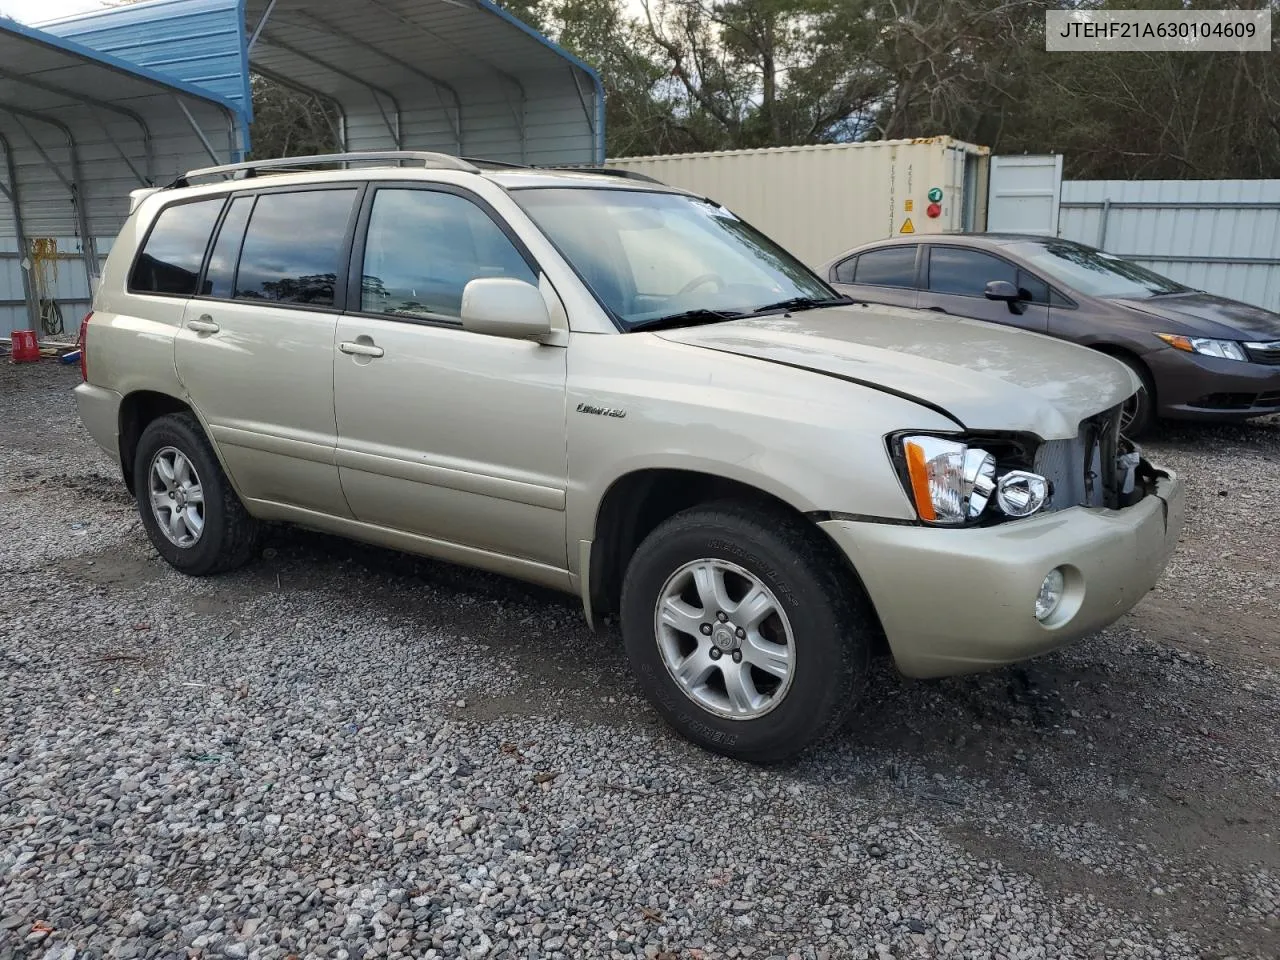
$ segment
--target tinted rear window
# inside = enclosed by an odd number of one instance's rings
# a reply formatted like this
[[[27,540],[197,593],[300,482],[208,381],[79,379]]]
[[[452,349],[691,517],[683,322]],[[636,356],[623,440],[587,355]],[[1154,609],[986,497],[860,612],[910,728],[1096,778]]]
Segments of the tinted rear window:
[[[232,297],[237,260],[249,215],[254,203],[254,196],[245,196],[234,199],[224,218],[210,256],[201,295],[228,299]]]
[[[854,275],[854,283],[911,288],[915,286],[916,268],[915,269],[916,246],[891,247],[865,252],[858,257]]]
[[[326,306],[334,305],[338,275],[344,270],[343,257],[344,241],[356,189],[342,189],[263,194],[259,196],[251,216],[243,244],[235,284],[237,298]]]
[[[130,275],[129,289],[134,292],[189,296],[195,295],[200,270],[212,231],[224,201],[223,196],[212,199],[169,206],[160,212]]]

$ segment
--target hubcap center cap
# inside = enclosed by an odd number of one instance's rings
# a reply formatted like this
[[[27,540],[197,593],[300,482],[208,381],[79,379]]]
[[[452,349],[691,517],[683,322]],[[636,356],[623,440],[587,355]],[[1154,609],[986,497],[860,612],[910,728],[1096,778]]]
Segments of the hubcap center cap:
[[[738,648],[739,644],[735,629],[731,624],[725,623],[717,626],[712,632],[711,639],[717,648],[724,652],[730,652]]]

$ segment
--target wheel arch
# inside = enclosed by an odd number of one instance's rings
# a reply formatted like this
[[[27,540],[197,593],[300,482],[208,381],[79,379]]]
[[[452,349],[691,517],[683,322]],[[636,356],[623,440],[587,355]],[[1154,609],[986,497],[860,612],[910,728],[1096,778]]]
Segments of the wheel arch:
[[[1123,345],[1109,342],[1088,343],[1089,348],[1105,354],[1128,364],[1139,372],[1145,379],[1145,385],[1152,398],[1153,408],[1158,404],[1158,390],[1153,373],[1150,366],[1141,355],[1132,349]]]
[[[135,492],[134,459],[142,434],[150,423],[163,416],[176,413],[189,413],[195,415],[195,411],[188,403],[164,392],[145,389],[140,389],[125,395],[121,401],[119,411],[118,436],[120,461],[125,483],[131,494]]]
[[[650,467],[633,470],[613,480],[598,503],[588,555],[582,556],[583,600],[588,619],[618,613],[623,580],[628,563],[645,537],[671,516],[697,505],[726,500],[757,505],[766,511],[781,512],[804,522],[838,559],[849,576],[850,587],[868,595],[854,564],[815,521],[821,514],[800,508],[783,496],[746,481],[694,469],[670,467]],[[874,609],[868,596],[868,608]]]

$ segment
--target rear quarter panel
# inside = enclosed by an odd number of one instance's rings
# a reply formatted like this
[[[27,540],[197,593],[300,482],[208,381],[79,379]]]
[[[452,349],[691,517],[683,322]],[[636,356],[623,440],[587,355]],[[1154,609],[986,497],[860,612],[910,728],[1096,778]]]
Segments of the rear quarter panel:
[[[139,390],[151,390],[182,399],[183,390],[177,377],[174,359],[174,340],[180,326],[186,302],[185,298],[128,294],[128,277],[138,248],[160,204],[158,196],[144,201],[124,225],[105,264],[93,305],[93,315],[87,334],[88,380],[92,383],[115,391],[123,396]]]

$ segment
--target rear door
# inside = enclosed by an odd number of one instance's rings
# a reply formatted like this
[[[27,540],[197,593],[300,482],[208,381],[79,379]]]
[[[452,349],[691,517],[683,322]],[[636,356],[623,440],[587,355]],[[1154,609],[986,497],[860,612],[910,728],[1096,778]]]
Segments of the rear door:
[[[838,263],[833,269],[829,280],[841,292],[860,300],[909,307],[915,306],[917,300],[918,244],[895,244],[888,246],[869,249]]]
[[[917,303],[920,308],[1008,325],[1038,332],[1047,332],[1049,317],[1049,289],[1043,280],[1005,259],[980,249],[936,243],[925,244],[925,278]],[[1004,301],[988,300],[985,295],[986,285],[993,281],[1006,281],[1018,287],[1025,298],[1012,307]]]
[[[225,210],[198,296],[188,302],[176,347],[177,372],[197,410],[204,418],[242,497],[350,517],[338,478],[332,370],[333,347],[360,187],[340,186],[278,189],[236,196]]]

